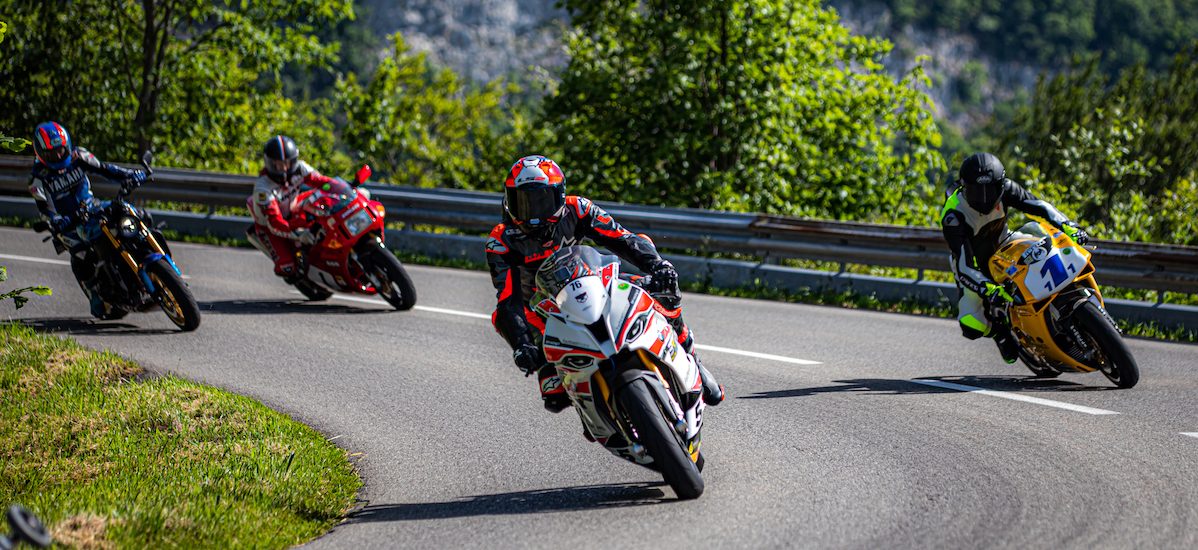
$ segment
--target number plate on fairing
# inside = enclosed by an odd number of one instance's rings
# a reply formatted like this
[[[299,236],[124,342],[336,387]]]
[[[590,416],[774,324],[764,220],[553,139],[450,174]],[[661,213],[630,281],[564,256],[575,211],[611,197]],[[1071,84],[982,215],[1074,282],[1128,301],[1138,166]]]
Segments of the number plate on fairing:
[[[1086,259],[1071,247],[1058,249],[1052,248],[1035,261],[1027,261],[1029,268],[1026,274],[1024,285],[1036,301],[1049,297],[1073,281],[1086,265]],[[1031,257],[1026,251],[1024,255],[1025,261]]]

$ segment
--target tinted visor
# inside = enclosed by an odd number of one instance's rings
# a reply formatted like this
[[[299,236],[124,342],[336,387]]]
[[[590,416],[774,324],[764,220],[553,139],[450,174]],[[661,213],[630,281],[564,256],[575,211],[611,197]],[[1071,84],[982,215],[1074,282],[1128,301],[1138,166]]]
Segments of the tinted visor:
[[[56,147],[52,147],[43,151],[40,156],[44,162],[52,164],[60,163],[68,157],[70,153],[68,147],[64,146],[58,146]]]
[[[509,190],[509,211],[517,223],[538,226],[548,222],[552,218],[558,215],[564,204],[564,198],[560,190],[554,187],[541,187],[529,189],[521,189],[517,188]]]
[[[279,160],[267,158],[266,161],[267,167],[267,171],[273,174],[280,175],[289,173],[292,163],[287,160]]]
[[[967,204],[975,210],[982,213],[988,213],[994,209],[1000,198],[1002,189],[1001,180],[995,181],[990,176],[986,175],[978,178],[976,182],[971,183],[967,182],[964,187],[964,192]]]

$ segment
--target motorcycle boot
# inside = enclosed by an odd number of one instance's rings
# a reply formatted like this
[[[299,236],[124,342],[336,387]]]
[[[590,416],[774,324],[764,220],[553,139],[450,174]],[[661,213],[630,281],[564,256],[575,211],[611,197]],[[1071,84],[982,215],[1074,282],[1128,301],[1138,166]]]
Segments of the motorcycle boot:
[[[557,413],[569,407],[571,403],[563,385],[561,377],[554,365],[548,364],[541,367],[538,372],[538,381],[544,408],[550,412]]]
[[[679,335],[679,343],[683,348],[695,361],[701,379],[704,402],[711,407],[723,402],[725,398],[725,392],[723,386],[719,385],[716,380],[706,368],[695,350],[695,340],[693,334],[682,320],[681,315],[672,318],[666,317]]]
[[[993,337],[1003,359],[1008,364],[1013,364],[1018,360],[1019,344],[1009,327],[995,327],[995,333]]]

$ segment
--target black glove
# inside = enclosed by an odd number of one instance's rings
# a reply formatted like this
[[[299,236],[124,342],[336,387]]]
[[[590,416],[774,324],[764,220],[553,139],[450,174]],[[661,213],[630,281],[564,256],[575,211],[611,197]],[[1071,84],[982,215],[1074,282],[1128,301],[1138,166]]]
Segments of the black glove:
[[[546,360],[543,352],[540,347],[532,344],[522,344],[513,350],[513,360],[517,367],[527,376],[537,372],[540,368],[546,364]]]
[[[1080,227],[1077,223],[1071,221],[1064,224],[1066,226],[1074,229],[1073,233],[1069,236],[1079,245],[1086,245],[1090,239],[1090,237],[1086,231]]]
[[[669,261],[663,260],[653,268],[651,275],[651,293],[678,294],[678,274],[673,265]]]

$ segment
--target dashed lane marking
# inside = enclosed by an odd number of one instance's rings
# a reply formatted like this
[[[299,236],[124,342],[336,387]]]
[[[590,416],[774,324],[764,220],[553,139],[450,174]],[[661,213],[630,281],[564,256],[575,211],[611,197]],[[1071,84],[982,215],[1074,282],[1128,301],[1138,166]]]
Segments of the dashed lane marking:
[[[697,344],[696,348],[707,351],[730,354],[801,365],[815,365],[822,364],[821,362],[737,349],[701,344]],[[413,309],[435,313],[468,317],[487,320],[491,319],[491,315],[464,311],[416,305]],[[381,300],[335,294],[332,298],[375,305],[390,305]],[[292,292],[299,294],[298,290]]]
[[[821,362],[762,353],[708,345],[704,344],[696,344],[695,347],[700,350],[737,355],[801,365],[815,365],[822,364]]]
[[[1198,438],[1198,432],[1181,432],[1180,435]]]
[[[71,262],[63,260],[42,258],[14,255],[0,254],[0,259],[4,259],[37,263],[42,263],[56,265],[62,265],[69,266]]]
[[[936,380],[916,379],[910,381],[917,384],[973,393],[1056,408],[1094,415],[1113,415],[1121,413],[1105,410],[1029,396],[1016,393],[992,390]]]

